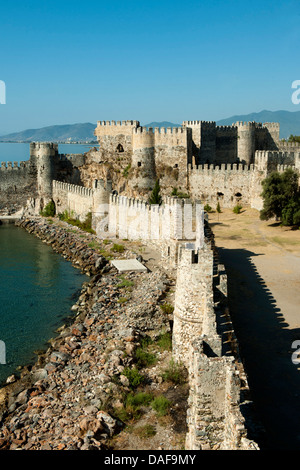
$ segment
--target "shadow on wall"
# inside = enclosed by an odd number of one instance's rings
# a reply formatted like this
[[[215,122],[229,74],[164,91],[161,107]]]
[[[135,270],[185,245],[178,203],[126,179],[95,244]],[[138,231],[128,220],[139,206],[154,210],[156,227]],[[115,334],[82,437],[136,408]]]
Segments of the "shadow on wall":
[[[284,313],[277,306],[276,301],[257,270],[251,258],[261,255],[242,249],[226,249],[218,248],[220,260],[225,266],[228,278],[228,297],[229,307],[234,328],[239,344],[240,353],[247,374],[253,400],[257,411],[266,431],[263,442],[257,442],[261,449],[280,450],[300,450],[300,433],[299,429],[300,415],[300,370],[298,365],[293,363],[292,356],[296,351],[293,346],[293,342],[300,339],[300,329],[288,329],[288,325],[283,318]]]

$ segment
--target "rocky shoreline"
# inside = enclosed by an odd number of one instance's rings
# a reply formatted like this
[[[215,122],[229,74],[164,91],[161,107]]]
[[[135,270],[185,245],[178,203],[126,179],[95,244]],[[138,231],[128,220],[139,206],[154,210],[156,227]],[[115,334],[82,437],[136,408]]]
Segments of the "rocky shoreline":
[[[184,444],[186,401],[188,391],[187,382],[178,386],[164,378],[162,372],[168,365],[171,359],[171,348],[163,348],[159,341],[163,335],[170,335],[170,315],[162,307],[173,283],[163,270],[158,269],[145,273],[127,273],[121,276],[101,252],[107,254],[109,244],[100,246],[95,236],[58,221],[38,218],[21,220],[16,224],[38,237],[92,278],[83,285],[80,297],[72,309],[74,315],[72,321],[61,327],[58,336],[51,340],[48,350],[39,355],[36,364],[23,369],[20,378],[10,377],[0,392],[0,449],[45,450],[81,450],[127,448],[143,448],[182,449]],[[171,397],[168,416],[160,417],[153,406],[156,397]],[[134,429],[152,429],[151,444],[142,434],[131,433],[137,437],[131,440],[128,433],[129,425]],[[128,399],[132,399],[139,394],[145,398],[140,406],[128,407]],[[125,249],[120,258],[136,257],[136,253]],[[161,420],[167,423],[168,433]],[[146,359],[150,357],[154,358],[152,362]]]

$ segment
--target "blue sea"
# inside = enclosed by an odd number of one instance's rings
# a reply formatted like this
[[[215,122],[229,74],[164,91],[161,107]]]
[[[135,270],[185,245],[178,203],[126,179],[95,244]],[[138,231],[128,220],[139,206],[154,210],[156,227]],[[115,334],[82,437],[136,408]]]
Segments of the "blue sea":
[[[30,154],[30,143],[0,143],[0,162],[13,162],[28,161]],[[63,154],[82,153],[89,151],[93,147],[97,145],[95,144],[58,144],[58,149],[59,153]]]
[[[48,342],[50,338],[57,336],[56,329],[62,325],[67,317],[71,315],[71,306],[77,301],[82,285],[88,278],[71,264],[36,237],[28,233],[23,229],[11,224],[7,225],[0,225],[0,340],[6,344],[6,364],[0,363],[0,384],[3,384],[7,377],[16,371],[17,366],[34,362],[37,357],[33,351],[45,349],[49,346]]]

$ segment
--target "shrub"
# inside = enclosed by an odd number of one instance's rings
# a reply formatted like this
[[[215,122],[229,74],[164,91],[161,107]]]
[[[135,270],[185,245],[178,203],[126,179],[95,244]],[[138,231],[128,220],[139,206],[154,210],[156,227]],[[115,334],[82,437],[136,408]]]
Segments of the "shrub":
[[[66,222],[71,225],[75,226],[89,233],[91,233],[95,234],[95,231],[91,228],[92,222],[92,213],[90,212],[87,214],[85,219],[82,223],[79,219],[74,218],[73,212],[69,213],[66,209],[63,213],[58,215],[59,219]]]
[[[222,212],[221,209],[220,204],[218,201],[216,209],[217,213],[221,213]]]
[[[151,402],[151,407],[155,410],[158,416],[165,416],[168,412],[171,405],[171,403],[167,398],[162,395],[161,395],[157,397]]]
[[[238,204],[233,208],[233,212],[236,214],[240,214],[241,210],[242,210],[242,206]]]
[[[122,281],[116,286],[119,288],[127,287],[131,287],[134,286],[134,282],[126,279],[124,278],[122,278]]]
[[[163,380],[172,382],[175,384],[180,384],[184,382],[185,380],[185,371],[183,365],[174,361],[174,359],[170,359],[172,360],[169,363],[169,368],[165,369],[162,375]]]
[[[123,253],[125,249],[123,245],[115,243],[114,242],[112,249],[111,247],[111,251],[121,253]]]
[[[166,303],[161,305],[160,304],[160,308],[164,311],[163,312],[167,314],[172,314],[174,310],[174,306],[170,305],[172,304]]]
[[[131,164],[128,164],[123,171],[123,177],[127,178],[129,174],[129,171],[131,167]]]
[[[144,376],[140,374],[138,370],[135,368],[130,368],[128,367],[124,369],[123,374],[124,376],[128,378],[130,387],[133,389],[137,387],[142,383],[144,382],[145,378]]]
[[[211,212],[212,210],[211,206],[209,204],[205,204],[204,209],[206,212]]]
[[[145,367],[155,364],[157,362],[157,358],[155,354],[145,351],[146,350],[141,347],[140,347],[136,349],[135,355],[137,362],[137,366],[138,368]]]
[[[171,193],[171,197],[172,196],[180,198],[188,198],[190,197],[189,194],[178,191],[178,189],[174,187]]]
[[[165,350],[172,350],[172,337],[170,332],[167,332],[160,335],[157,341],[158,346],[162,349]]]
[[[55,204],[53,200],[52,200],[47,203],[47,204],[41,212],[41,215],[44,217],[54,217],[56,212],[55,208]]]
[[[135,428],[134,433],[135,434],[140,437],[143,438],[148,438],[154,436],[156,433],[155,427],[154,426],[150,424],[146,424],[146,425]]]
[[[126,406],[130,406],[134,408],[136,408],[149,405],[153,399],[153,398],[152,394],[147,393],[143,392],[141,392],[134,395],[132,393],[128,394],[126,398],[125,403]]]

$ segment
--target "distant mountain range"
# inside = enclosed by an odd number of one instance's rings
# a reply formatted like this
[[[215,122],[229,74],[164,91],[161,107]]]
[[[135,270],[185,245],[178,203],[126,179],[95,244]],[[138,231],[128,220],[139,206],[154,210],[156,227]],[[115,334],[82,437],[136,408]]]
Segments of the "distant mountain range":
[[[175,127],[179,127],[182,125],[180,124],[175,124],[167,121],[164,121],[160,122],[152,122],[148,124],[143,124],[143,127],[149,128],[150,127],[154,128],[157,127],[161,128],[162,127],[166,128],[171,127],[171,128]]]
[[[246,122],[251,121],[266,123],[264,122],[278,122],[280,125],[280,138],[287,138],[291,135],[300,135],[300,111],[293,112],[280,110],[278,111],[270,111],[264,110],[257,113],[253,113],[245,115],[237,115],[221,120],[217,121],[217,125],[231,125],[238,121],[242,121]]]
[[[40,142],[87,142],[96,141],[96,137],[93,135],[96,125],[91,123],[78,123],[80,124],[58,125],[50,126],[37,129],[30,129],[6,135],[0,137],[0,142],[29,142],[33,141]]]
[[[90,123],[77,123],[79,124],[59,125],[50,126],[37,129],[30,129],[18,132],[0,136],[0,142],[29,142],[33,141],[64,142],[92,142],[96,141],[94,134],[96,124]],[[217,125],[231,125],[238,121],[242,121],[246,122],[250,121],[263,122],[280,122],[280,138],[288,138],[291,134],[296,135],[300,135],[300,111],[293,112],[287,111],[270,111],[264,110],[260,112],[243,115],[236,115],[222,120],[216,121]],[[151,122],[147,124],[143,124],[143,127],[178,127],[182,124],[178,124],[166,121],[160,122]]]

